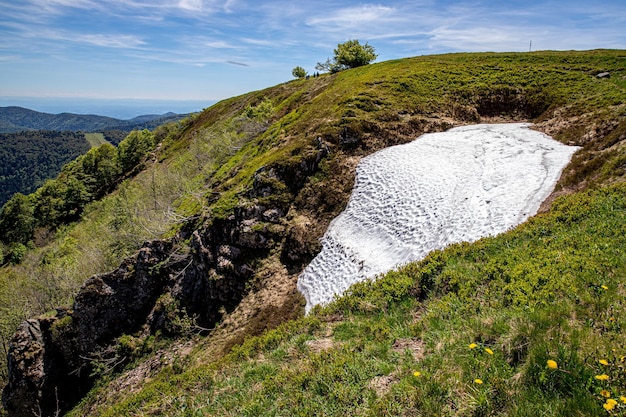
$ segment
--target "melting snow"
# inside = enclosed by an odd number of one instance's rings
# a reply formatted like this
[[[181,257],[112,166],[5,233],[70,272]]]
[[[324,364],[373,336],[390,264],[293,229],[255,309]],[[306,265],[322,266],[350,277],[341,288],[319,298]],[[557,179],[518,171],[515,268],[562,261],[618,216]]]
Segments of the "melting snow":
[[[455,128],[443,133],[426,134],[411,143],[388,148],[362,159],[357,168],[355,186],[345,211],[335,218],[322,239],[322,250],[298,278],[298,290],[305,296],[307,313],[314,305],[328,303],[354,283],[372,278],[406,263],[424,258],[431,251],[461,241],[473,241],[485,236],[499,234],[521,223],[536,213],[540,205],[551,192],[563,169],[578,148],[564,145],[541,133],[528,129],[529,123],[478,125]]]

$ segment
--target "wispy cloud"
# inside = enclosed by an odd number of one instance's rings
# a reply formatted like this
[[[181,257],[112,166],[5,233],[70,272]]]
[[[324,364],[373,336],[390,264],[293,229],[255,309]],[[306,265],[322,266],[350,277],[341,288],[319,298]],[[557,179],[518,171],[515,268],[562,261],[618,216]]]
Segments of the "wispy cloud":
[[[17,25],[16,28],[20,28],[24,32],[23,36],[33,39],[39,39],[44,41],[46,45],[50,45],[52,41],[59,41],[76,44],[86,44],[100,47],[132,49],[142,47],[146,42],[136,35],[120,34],[84,33],[64,30],[57,30],[49,28],[44,28],[34,31],[26,31],[25,26]]]
[[[395,18],[396,9],[391,7],[378,5],[365,5],[361,6],[344,8],[332,11],[328,14],[315,16],[307,19],[306,23],[311,26],[315,27],[319,27],[332,30],[342,30],[348,28],[362,27],[362,25],[384,22]]]
[[[290,78],[292,68],[297,64],[309,69],[330,55],[339,42],[355,38],[374,46],[381,60],[431,53],[455,51],[485,51],[526,50],[532,37],[533,49],[584,49],[608,47],[626,48],[626,4],[621,0],[597,0],[602,4],[590,3],[586,0],[547,0],[543,2],[509,2],[445,0],[388,0],[319,0],[306,2],[289,0],[112,0],[0,0],[0,59],[2,74],[26,74],[39,80],[52,79],[47,85],[74,85],[75,79],[67,74],[78,74],[84,66],[75,64],[89,62],[91,71],[101,72],[101,77],[114,84],[137,74],[160,74],[163,80],[159,85],[193,84],[194,77],[209,90],[225,90],[227,82],[253,63],[256,75],[253,80],[238,78],[231,89],[257,88]],[[0,89],[14,88],[18,77],[13,77],[10,84],[0,76]],[[58,73],[53,73],[52,66],[58,67]],[[193,88],[188,94],[197,95]],[[66,87],[72,91],[79,87]],[[141,81],[147,77],[136,76]]]
[[[197,44],[203,45],[210,48],[215,49],[236,49],[239,47],[238,46],[226,41],[222,40],[209,40],[202,42],[198,42]]]

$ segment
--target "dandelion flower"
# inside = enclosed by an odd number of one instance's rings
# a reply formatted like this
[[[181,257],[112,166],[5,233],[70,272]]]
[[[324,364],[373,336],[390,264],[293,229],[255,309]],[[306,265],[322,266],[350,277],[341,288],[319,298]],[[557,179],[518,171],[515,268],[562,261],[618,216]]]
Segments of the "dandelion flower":
[[[485,352],[491,355],[495,354],[494,353],[490,348],[485,348]]]
[[[417,371],[416,370],[413,374],[414,377],[418,377],[421,376],[421,372]]]
[[[479,385],[484,383],[483,382],[482,380],[477,378],[477,379],[474,380],[474,383]]]
[[[609,289],[608,286],[604,285],[601,285],[601,288],[604,290],[608,290]]]
[[[604,409],[608,411],[609,411],[613,410],[618,403],[613,399],[607,399],[607,400],[603,405]]]
[[[558,365],[556,361],[549,359],[551,360],[547,360],[547,367],[550,369],[557,369],[558,367]]]
[[[609,365],[608,361],[605,359],[600,359],[598,362],[601,364],[606,366]]]
[[[620,396],[620,400],[625,404],[626,404],[626,396]]]
[[[600,395],[606,398],[610,398],[611,394],[609,391],[605,390],[601,390],[600,393]]]
[[[595,379],[602,381],[605,381],[609,379],[609,376],[605,374],[600,374],[602,375],[595,375]]]
[[[476,343],[472,343],[469,345],[469,349],[474,349],[478,346],[477,345]]]

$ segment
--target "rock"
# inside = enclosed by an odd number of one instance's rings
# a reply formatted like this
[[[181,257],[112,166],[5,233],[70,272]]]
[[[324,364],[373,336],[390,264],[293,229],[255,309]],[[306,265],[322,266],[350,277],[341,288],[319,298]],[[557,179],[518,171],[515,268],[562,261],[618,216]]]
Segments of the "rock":
[[[275,208],[271,209],[269,209],[263,212],[262,216],[263,220],[274,223],[278,223],[280,218],[284,215],[281,210],[279,210]]]
[[[595,76],[598,78],[610,78],[610,73],[608,72],[603,72],[598,74]]]
[[[353,147],[359,144],[361,139],[359,135],[353,132],[346,126],[341,133],[339,137],[339,144],[346,147]]]
[[[31,319],[25,321],[19,326],[10,343],[10,349],[8,355],[8,364],[10,371],[8,384],[3,392],[2,401],[3,405],[10,415],[18,417],[24,416],[33,417],[33,408],[38,406],[43,400],[46,375],[44,363],[45,350],[39,320]]]
[[[128,259],[116,270],[110,273],[92,277],[83,285],[75,299],[73,310],[73,317],[76,323],[78,335],[85,350],[89,351],[123,333],[131,333],[141,328],[157,299],[162,293],[168,278],[168,258],[172,249],[172,242],[166,241],[147,242],[133,258]]]
[[[293,265],[299,268],[312,260],[322,247],[314,232],[312,223],[309,219],[303,216],[299,216],[288,229],[281,253],[281,261],[287,265]]]

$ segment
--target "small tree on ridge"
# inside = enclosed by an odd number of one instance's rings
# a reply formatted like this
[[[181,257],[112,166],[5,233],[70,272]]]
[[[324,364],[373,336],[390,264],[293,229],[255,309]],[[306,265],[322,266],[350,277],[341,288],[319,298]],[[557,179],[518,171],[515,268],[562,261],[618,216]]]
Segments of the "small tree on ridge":
[[[306,77],[307,73],[305,69],[299,66],[296,66],[292,71],[292,75],[297,78],[302,78]]]
[[[322,71],[328,71],[332,73],[347,69],[354,68],[366,65],[373,61],[377,58],[374,47],[366,43],[362,46],[357,39],[338,44],[338,45],[334,52],[334,56],[333,60],[327,59],[326,62],[317,64],[315,69]]]

